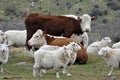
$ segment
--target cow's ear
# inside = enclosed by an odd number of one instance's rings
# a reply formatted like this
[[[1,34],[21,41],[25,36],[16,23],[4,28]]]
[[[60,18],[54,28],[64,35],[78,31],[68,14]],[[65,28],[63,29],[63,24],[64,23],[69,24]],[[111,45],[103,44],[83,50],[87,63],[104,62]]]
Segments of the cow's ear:
[[[92,16],[91,19],[91,21],[96,20],[98,18],[96,16]]]
[[[82,19],[79,17],[78,18],[78,19],[81,23]]]
[[[46,34],[46,31],[43,31],[43,34]]]

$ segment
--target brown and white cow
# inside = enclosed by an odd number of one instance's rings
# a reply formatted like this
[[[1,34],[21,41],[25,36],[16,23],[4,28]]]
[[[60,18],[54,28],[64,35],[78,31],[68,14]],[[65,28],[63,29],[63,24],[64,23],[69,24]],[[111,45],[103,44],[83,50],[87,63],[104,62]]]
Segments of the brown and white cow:
[[[25,20],[25,24],[27,32],[27,34],[26,45],[29,51],[32,47],[27,44],[28,41],[37,30],[40,29],[44,31],[46,31],[46,33],[56,36],[59,36],[64,35],[62,36],[67,37],[69,38],[72,34],[76,34],[79,35],[84,33],[82,32],[87,32],[91,31],[90,24],[92,23],[90,22],[96,19],[96,17],[91,17],[87,14],[84,15],[80,18],[78,20],[74,18],[64,16],[60,16],[46,15],[41,14],[37,13],[33,13],[29,15],[28,15]]]
[[[58,37],[60,38],[52,36],[47,34],[43,34],[43,33],[40,29],[38,30],[37,30],[35,34],[34,33],[32,37],[28,42],[29,45],[38,48],[36,47],[41,47],[42,45],[49,44],[47,45],[61,46],[67,45],[71,42],[76,42],[72,40],[73,39],[62,37]],[[82,50],[78,50],[77,55],[77,57],[75,63],[80,64],[86,64],[87,60],[88,60],[88,56],[86,52],[86,50],[82,45],[78,43],[80,45],[81,49]]]

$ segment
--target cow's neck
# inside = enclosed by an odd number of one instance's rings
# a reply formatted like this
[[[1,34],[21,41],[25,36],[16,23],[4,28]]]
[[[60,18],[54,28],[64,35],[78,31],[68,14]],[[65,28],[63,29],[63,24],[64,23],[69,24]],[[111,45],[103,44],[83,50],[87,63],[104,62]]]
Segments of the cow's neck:
[[[47,35],[49,34],[44,34],[45,39],[47,44],[50,44],[54,39],[55,41],[55,38],[51,36]]]

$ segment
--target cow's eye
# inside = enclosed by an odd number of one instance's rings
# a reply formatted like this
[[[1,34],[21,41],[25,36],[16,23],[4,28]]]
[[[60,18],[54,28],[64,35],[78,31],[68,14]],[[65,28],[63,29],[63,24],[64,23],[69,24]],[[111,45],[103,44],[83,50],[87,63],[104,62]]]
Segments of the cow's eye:
[[[38,36],[35,37],[38,38]]]

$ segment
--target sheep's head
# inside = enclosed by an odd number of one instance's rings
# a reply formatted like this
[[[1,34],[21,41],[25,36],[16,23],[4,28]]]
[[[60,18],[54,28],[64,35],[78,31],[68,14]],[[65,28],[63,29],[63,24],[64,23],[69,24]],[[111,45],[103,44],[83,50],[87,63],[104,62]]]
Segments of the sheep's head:
[[[81,48],[78,44],[74,42],[69,42],[71,43],[67,46],[74,52],[75,52],[81,49]]]
[[[108,44],[109,44],[113,41],[109,38],[111,37],[106,37],[101,40],[101,45],[102,43],[103,47],[108,46]]]

